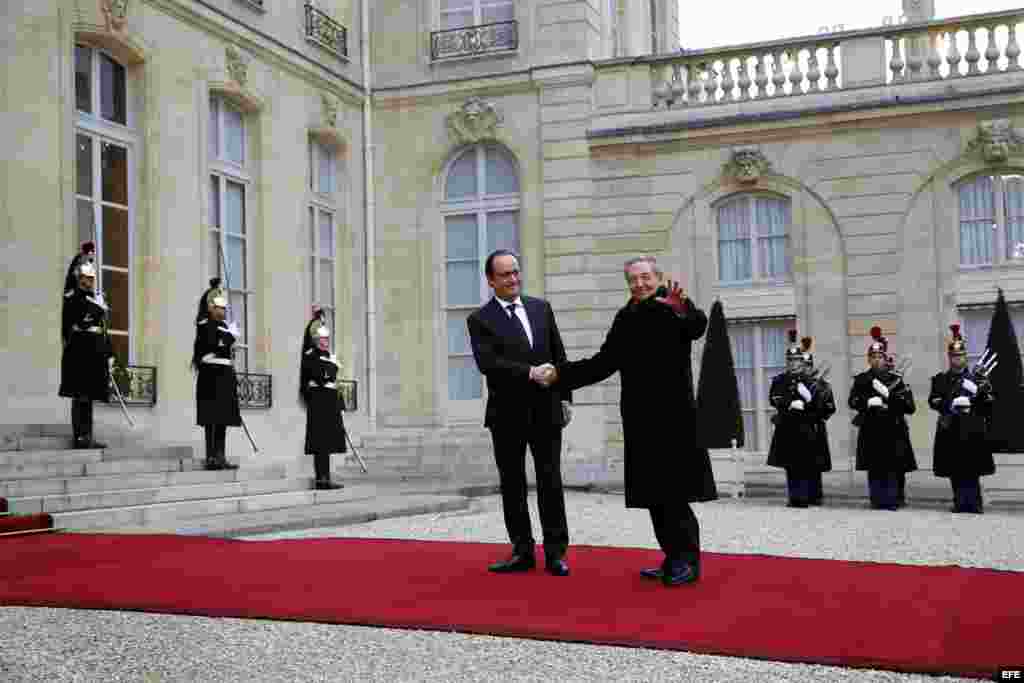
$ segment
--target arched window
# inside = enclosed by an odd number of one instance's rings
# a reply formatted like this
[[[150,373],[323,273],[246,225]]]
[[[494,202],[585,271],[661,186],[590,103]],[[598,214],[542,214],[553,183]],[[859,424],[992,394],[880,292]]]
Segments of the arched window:
[[[960,264],[965,267],[993,265],[1024,258],[1024,176],[1015,174],[985,174],[975,176],[958,184],[959,214]]]
[[[132,181],[137,138],[134,117],[129,98],[129,81],[126,68],[104,49],[78,44],[74,51],[76,122],[76,224],[79,241],[95,241],[99,270],[98,287],[111,307],[110,329],[114,353],[120,366],[131,362],[132,306],[132,236],[134,216],[134,189]]]
[[[475,146],[463,152],[450,164],[446,178],[442,211],[445,223],[445,265],[446,283],[445,300],[447,332],[448,376],[448,398],[453,401],[478,399],[482,397],[482,381],[472,356],[466,323],[467,316],[490,296],[483,270],[487,255],[498,248],[519,251],[519,179],[514,158],[499,145],[489,144]]]
[[[791,219],[790,203],[788,199],[772,195],[744,194],[730,199],[719,205],[717,210],[718,230],[718,270],[720,283],[746,283],[751,284],[782,281],[789,278],[789,235]]]

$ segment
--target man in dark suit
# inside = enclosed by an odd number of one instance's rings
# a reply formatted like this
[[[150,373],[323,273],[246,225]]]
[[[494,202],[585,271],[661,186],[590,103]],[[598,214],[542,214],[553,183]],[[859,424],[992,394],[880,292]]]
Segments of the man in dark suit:
[[[511,557],[488,567],[498,573],[524,571],[535,568],[534,541],[528,509],[525,453],[528,445],[535,464],[537,492],[547,571],[555,576],[567,576],[570,570],[564,558],[569,543],[560,466],[561,436],[563,428],[568,421],[571,393],[541,386],[556,363],[565,362],[566,355],[551,307],[545,300],[522,295],[518,257],[509,250],[496,250],[486,261],[485,274],[494,296],[488,303],[472,313],[467,321],[474,357],[481,373],[486,377],[488,393],[484,426],[491,431],[500,482],[505,523],[513,547]]]

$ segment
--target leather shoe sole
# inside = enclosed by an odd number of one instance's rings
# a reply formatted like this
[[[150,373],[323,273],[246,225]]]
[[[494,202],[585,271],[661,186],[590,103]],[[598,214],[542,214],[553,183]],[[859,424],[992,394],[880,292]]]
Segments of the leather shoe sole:
[[[641,577],[648,579],[661,579],[664,573],[662,568],[658,567],[656,568],[649,568],[641,569],[640,572]]]
[[[699,574],[690,566],[686,566],[682,571],[675,573],[663,573],[661,578],[664,585],[669,587],[687,584],[692,584],[697,582],[699,578]]]
[[[545,571],[554,576],[568,576],[570,572],[568,564],[563,560],[555,560],[557,561],[545,562]]]
[[[523,556],[514,556],[506,560],[489,565],[488,570],[495,573],[505,573],[524,572],[534,569],[536,565],[535,561],[531,558]]]

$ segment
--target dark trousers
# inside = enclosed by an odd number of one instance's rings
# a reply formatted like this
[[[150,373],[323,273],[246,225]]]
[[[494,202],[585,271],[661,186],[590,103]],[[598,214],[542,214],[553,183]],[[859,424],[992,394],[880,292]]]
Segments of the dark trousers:
[[[952,477],[950,480],[954,498],[954,512],[983,513],[983,502],[980,484],[980,478],[976,476],[966,476],[964,477]]]
[[[821,480],[820,473],[816,473],[786,468],[786,474],[787,488],[789,504],[798,507],[806,507],[815,502],[819,501],[821,497]]]
[[[537,430],[524,427],[519,429],[492,429],[492,440],[499,475],[505,525],[514,550],[518,554],[533,554],[535,543],[532,531],[527,501],[527,485],[525,455],[528,445],[533,458],[537,485],[537,499],[546,557],[553,560],[563,558],[569,542],[560,465],[561,429]]]
[[[868,479],[871,507],[878,509],[896,510],[899,506],[899,477],[900,473],[887,471],[868,471]]]
[[[321,453],[319,454],[314,454],[314,467],[315,477],[317,481],[326,482],[330,482],[330,454],[326,453]]]
[[[820,471],[816,471],[809,476],[810,485],[809,496],[809,501],[811,505],[821,505],[823,501],[823,473]]]
[[[682,502],[674,504],[668,504],[650,508],[650,514],[655,536],[666,557],[665,566],[673,562],[685,562],[699,572],[700,560],[700,539],[699,522],[689,503]]]
[[[222,463],[226,460],[226,425],[204,425],[205,448],[206,454],[206,461],[211,464]]]
[[[897,478],[897,503],[899,507],[904,507],[906,504],[906,472],[900,472],[896,474]]]
[[[76,398],[71,400],[71,412],[73,437],[76,442],[85,441],[91,441],[93,429],[93,405],[91,399],[85,398]]]

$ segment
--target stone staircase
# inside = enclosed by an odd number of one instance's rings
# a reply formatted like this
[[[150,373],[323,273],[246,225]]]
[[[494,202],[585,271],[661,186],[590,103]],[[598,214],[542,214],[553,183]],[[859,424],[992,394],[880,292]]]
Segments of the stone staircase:
[[[11,514],[50,513],[55,527],[69,530],[191,533],[230,536],[269,531],[362,522],[383,517],[461,509],[468,507],[468,498],[460,495],[440,495],[410,483],[397,485],[394,475],[362,480],[352,476],[343,490],[313,491],[311,478],[288,478],[284,464],[228,471],[206,471],[190,446],[139,444],[103,449],[71,449],[70,429],[64,425],[0,425],[0,497],[6,498]]]

